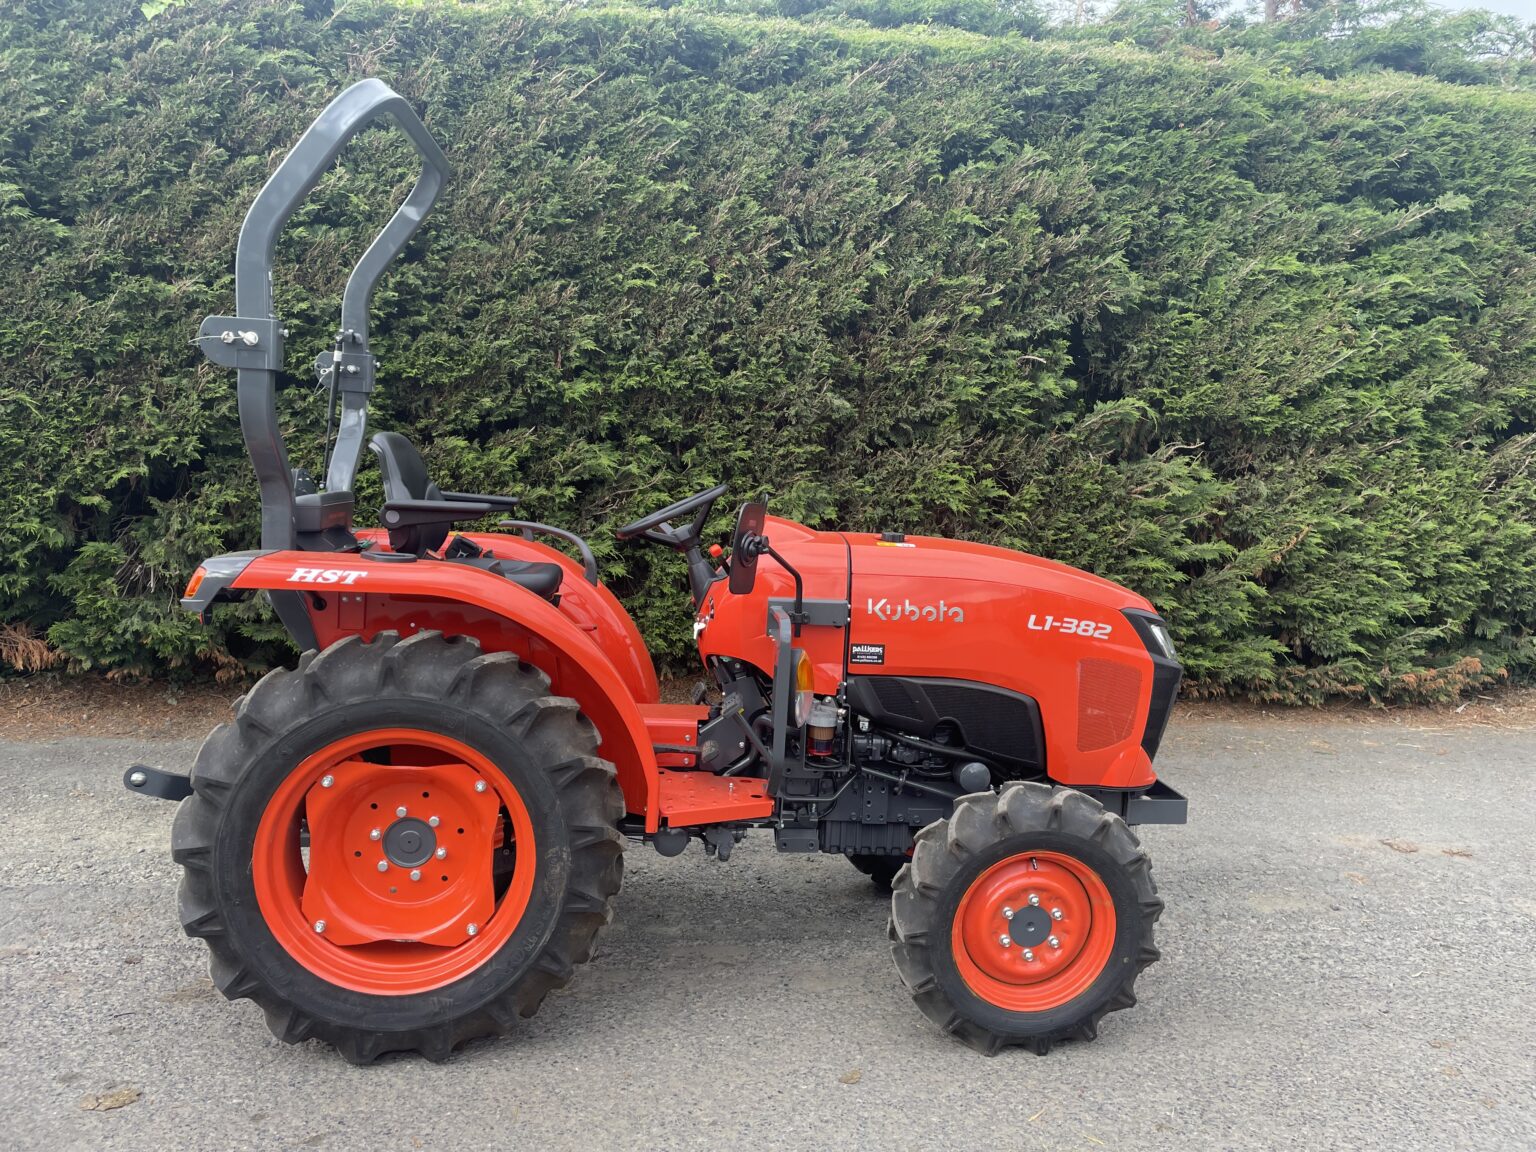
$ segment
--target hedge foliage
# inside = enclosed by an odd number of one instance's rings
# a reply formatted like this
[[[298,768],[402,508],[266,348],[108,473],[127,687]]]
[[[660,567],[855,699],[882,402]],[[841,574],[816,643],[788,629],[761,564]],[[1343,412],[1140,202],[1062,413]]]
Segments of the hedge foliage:
[[[916,0],[827,9],[740,5],[637,6],[188,0],[153,17],[120,0],[14,0],[0,24],[0,616],[12,647],[41,639],[78,669],[238,669],[280,657],[281,636],[258,605],[229,606],[205,629],[174,608],[181,584],[201,557],[254,542],[257,512],[228,373],[202,362],[188,342],[202,316],[231,308],[234,237],[255,191],[317,110],[351,79],[380,75],[414,101],[457,167],[445,204],[377,294],[375,426],[408,432],[445,488],[521,493],[529,515],[585,529],[658,654],[680,663],[689,645],[681,562],[669,553],[612,544],[611,526],[720,479],[813,523],[962,535],[1050,555],[1132,585],[1167,611],[1197,687],[1273,700],[1440,697],[1536,667],[1536,93],[1473,29],[1418,14],[1423,34],[1365,24],[1341,36],[1246,23],[1180,30],[1159,7],[1125,7],[1101,27],[1052,32],[1026,8],[949,4],[950,18]],[[277,296],[295,371],[329,343],[346,270],[413,177],[408,151],[385,133],[370,133],[327,177],[281,243]],[[319,470],[320,399],[297,374],[281,395],[295,461]],[[377,507],[377,476],[368,468],[359,508]]]

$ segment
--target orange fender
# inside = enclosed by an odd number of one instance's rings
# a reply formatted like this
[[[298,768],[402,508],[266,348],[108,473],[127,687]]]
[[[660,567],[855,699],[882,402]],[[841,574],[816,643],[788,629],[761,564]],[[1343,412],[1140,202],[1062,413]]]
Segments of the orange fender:
[[[369,638],[383,631],[398,631],[402,636],[426,629],[475,638],[485,651],[511,651],[547,673],[556,693],[575,699],[601,735],[600,753],[615,764],[629,812],[644,816],[646,831],[657,829],[659,816],[659,774],[645,721],[626,681],[591,635],[543,598],[489,572],[466,565],[427,559],[408,561],[369,560],[357,554],[278,551],[255,556],[228,586],[235,589],[300,592],[320,649],[350,634]]]
[[[494,556],[511,560],[558,563],[564,571],[558,610],[591,635],[624,680],[637,703],[659,702],[659,685],[651,657],[638,630],[624,606],[604,584],[588,584],[581,564],[565,553],[536,540],[530,541],[518,535],[468,532],[458,534]],[[357,539],[371,541],[376,551],[389,551],[387,532],[379,527],[356,530]]]

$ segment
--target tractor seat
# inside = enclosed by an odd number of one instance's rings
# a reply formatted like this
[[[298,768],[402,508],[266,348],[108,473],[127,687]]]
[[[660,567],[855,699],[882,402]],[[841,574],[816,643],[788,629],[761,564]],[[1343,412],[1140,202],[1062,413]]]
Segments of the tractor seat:
[[[369,448],[379,457],[385,497],[385,517],[387,527],[392,505],[416,502],[409,523],[389,527],[390,546],[397,551],[423,555],[441,550],[442,559],[476,567],[500,576],[548,600],[555,601],[565,571],[558,563],[501,559],[484,552],[460,536],[447,540],[455,522],[464,519],[477,519],[487,513],[487,506],[510,510],[517,502],[515,498],[444,492],[430,479],[423,459],[408,439],[397,433],[383,431],[371,438]],[[419,506],[423,501],[436,505],[423,520]],[[456,515],[455,504],[461,505],[465,512]],[[442,519],[430,518],[440,511]]]
[[[560,587],[563,575],[562,567],[556,563],[503,559],[482,555],[478,556],[452,556],[444,558],[460,563],[479,568],[500,576],[548,600],[555,600]]]

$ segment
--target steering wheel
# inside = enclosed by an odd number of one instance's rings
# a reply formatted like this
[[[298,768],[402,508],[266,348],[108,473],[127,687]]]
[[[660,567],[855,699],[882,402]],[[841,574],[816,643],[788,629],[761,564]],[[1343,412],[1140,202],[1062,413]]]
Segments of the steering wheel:
[[[728,489],[728,485],[722,484],[713,488],[691,495],[619,528],[615,533],[619,540],[643,539],[677,549],[682,550],[697,542],[701,537],[713,505]],[[685,529],[674,528],[667,522],[690,513],[694,514],[692,523]]]

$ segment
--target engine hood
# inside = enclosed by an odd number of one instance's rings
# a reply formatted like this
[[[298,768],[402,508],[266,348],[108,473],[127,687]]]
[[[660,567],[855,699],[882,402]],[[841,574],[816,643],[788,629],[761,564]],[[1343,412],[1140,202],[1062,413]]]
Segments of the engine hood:
[[[1150,602],[1121,585],[1076,568],[1033,555],[989,545],[929,537],[894,534],[843,533],[849,547],[856,590],[859,576],[880,577],[918,581],[934,580],[971,582],[1006,585],[1064,596],[1118,610],[1132,608],[1151,611]]]

